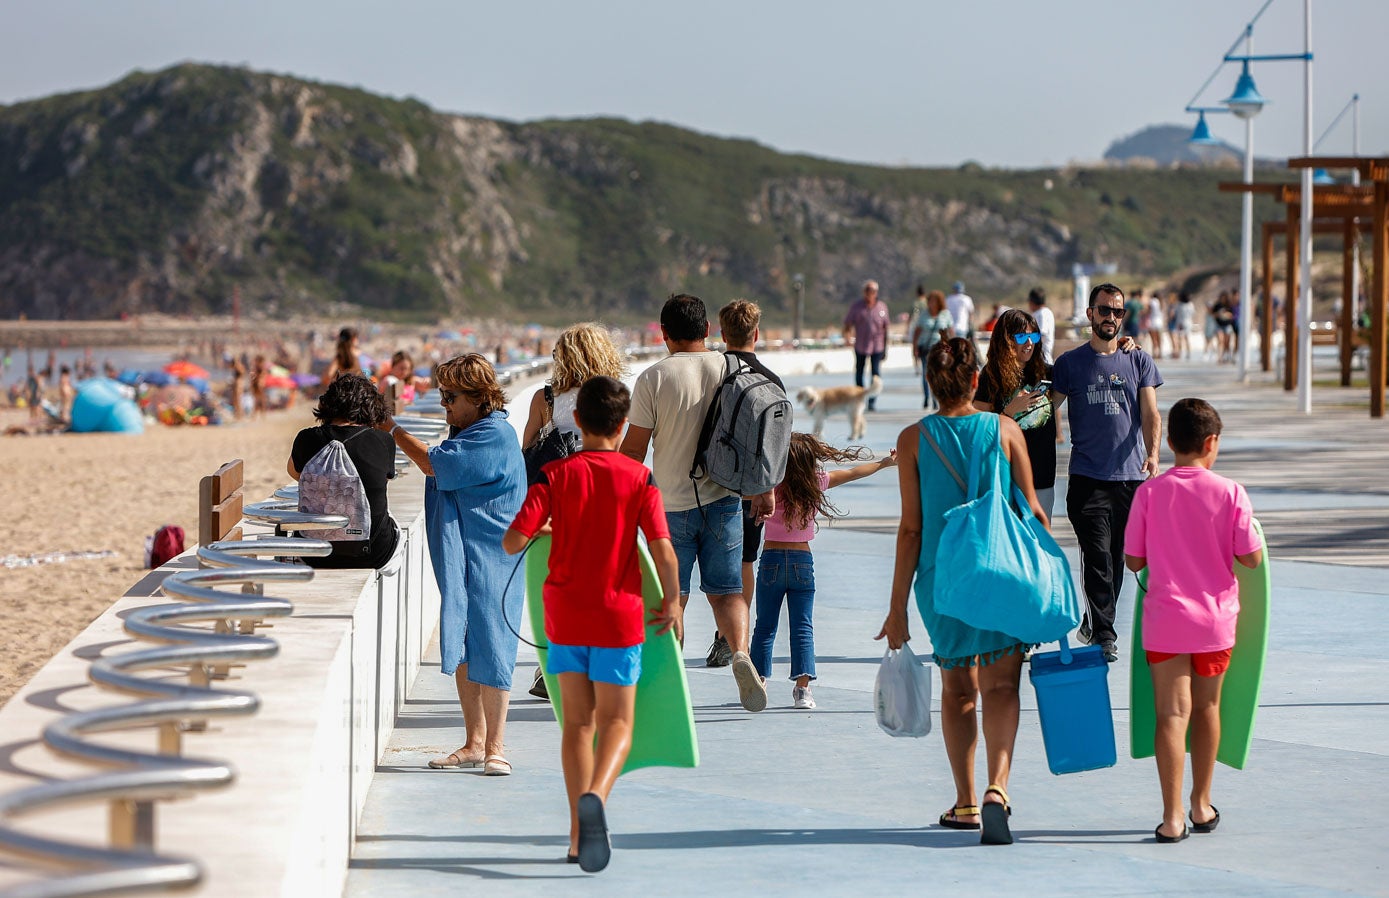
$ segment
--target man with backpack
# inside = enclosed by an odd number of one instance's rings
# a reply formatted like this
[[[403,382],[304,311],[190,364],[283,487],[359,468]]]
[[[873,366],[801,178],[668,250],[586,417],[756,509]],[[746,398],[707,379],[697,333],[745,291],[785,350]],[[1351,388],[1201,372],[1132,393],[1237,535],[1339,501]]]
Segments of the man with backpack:
[[[737,299],[727,304],[719,311],[720,335],[725,344],[725,354],[736,358],[772,384],[785,395],[784,382],[756,357],[755,347],[759,337],[760,307],[746,299]],[[742,502],[743,525],[742,568],[741,578],[744,602],[750,609],[755,593],[755,567],[762,542],[764,522],[753,515],[751,498],[744,498]],[[716,631],[714,644],[711,648],[706,663],[709,667],[727,666],[731,662],[732,651],[723,635]]]
[[[706,309],[699,297],[681,293],[666,300],[660,320],[662,334],[670,355],[639,374],[634,387],[628,428],[620,452],[644,464],[649,446],[653,451],[652,471],[663,498],[667,520],[678,561],[682,608],[688,602],[693,564],[699,562],[701,586],[710,603],[718,631],[725,636],[732,650],[731,665],[744,709],[761,712],[766,706],[766,689],[749,657],[749,604],[743,597],[741,579],[742,511],[739,495],[704,474],[692,477],[692,470],[708,411],[718,395],[727,373],[728,359],[721,353],[710,352],[705,342],[710,329]],[[753,498],[752,511],[762,521],[773,511],[769,494]]]

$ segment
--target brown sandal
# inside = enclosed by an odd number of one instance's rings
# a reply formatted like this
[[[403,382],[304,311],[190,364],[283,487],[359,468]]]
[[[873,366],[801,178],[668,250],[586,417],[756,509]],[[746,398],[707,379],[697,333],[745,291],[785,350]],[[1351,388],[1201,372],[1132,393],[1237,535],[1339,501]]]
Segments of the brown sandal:
[[[436,757],[427,762],[429,769],[476,769],[484,766],[484,760],[464,759],[456,751],[446,756]]]
[[[981,823],[964,821],[958,818],[966,816],[977,816],[981,813],[979,806],[956,806],[939,816],[939,822],[942,827],[959,830],[980,830]]]

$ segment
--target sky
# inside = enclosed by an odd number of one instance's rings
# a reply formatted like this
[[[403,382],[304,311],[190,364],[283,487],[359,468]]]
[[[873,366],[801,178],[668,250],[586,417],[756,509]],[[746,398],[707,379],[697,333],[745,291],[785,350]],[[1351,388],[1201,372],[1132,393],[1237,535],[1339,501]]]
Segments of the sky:
[[[1111,142],[1154,124],[1196,124],[1184,110],[1265,0],[867,0],[833,3],[820,0],[705,0],[675,4],[666,0],[508,0],[486,4],[460,0],[0,0],[0,104],[106,85],[135,69],[153,71],[184,61],[229,64],[359,87],[389,96],[418,98],[438,110],[520,121],[601,116],[662,121],[717,135],[750,138],[780,150],[885,165],[952,166],[971,161],[991,167],[1032,168],[1098,160]],[[1359,91],[1361,154],[1389,156],[1389,55],[1381,49],[1389,24],[1387,0],[1321,0],[1313,5],[1314,136],[1318,138]],[[1264,62],[1252,69],[1261,92],[1272,101],[1255,121],[1255,152],[1263,157],[1303,154],[1303,64]],[[1254,53],[1303,53],[1303,0],[1273,0],[1254,28]],[[1319,146],[1322,155],[1352,153],[1351,115],[1347,115]],[[1196,104],[1216,105],[1233,91],[1239,68],[1228,64]],[[1226,113],[1208,118],[1214,135],[1242,148],[1243,126]]]

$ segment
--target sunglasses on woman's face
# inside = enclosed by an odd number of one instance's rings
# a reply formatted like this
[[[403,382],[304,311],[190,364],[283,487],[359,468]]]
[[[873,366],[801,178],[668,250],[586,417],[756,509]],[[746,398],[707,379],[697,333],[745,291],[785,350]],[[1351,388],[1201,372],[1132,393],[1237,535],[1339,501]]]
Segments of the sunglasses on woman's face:
[[[1021,333],[1013,335],[1013,339],[1020,347],[1028,344],[1038,344],[1041,340],[1041,335],[1036,331],[1031,333]]]
[[[450,407],[460,394],[441,389],[440,394],[441,402],[445,405],[450,405]]]

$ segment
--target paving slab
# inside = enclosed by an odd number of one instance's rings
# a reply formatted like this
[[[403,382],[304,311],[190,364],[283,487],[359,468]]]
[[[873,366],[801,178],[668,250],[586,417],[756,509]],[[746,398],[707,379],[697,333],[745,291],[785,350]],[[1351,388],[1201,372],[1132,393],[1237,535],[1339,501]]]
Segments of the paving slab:
[[[729,671],[703,668],[713,620],[698,595],[689,605],[686,659],[703,760],[698,770],[648,769],[621,778],[609,806],[615,856],[607,871],[592,877],[565,863],[567,811],[559,760],[559,732],[547,704],[523,693],[536,658],[523,646],[506,732],[513,777],[485,778],[468,771],[428,771],[424,761],[461,744],[462,724],[451,680],[427,664],[415,685],[368,798],[348,878],[347,896],[431,896],[482,888],[489,896],[532,895],[560,880],[567,894],[662,895],[941,892],[946,889],[1042,895],[1389,895],[1381,822],[1389,809],[1389,663],[1382,648],[1389,636],[1389,556],[1366,530],[1389,540],[1389,488],[1383,480],[1386,423],[1369,421],[1363,409],[1328,408],[1319,423],[1293,414],[1294,400],[1270,384],[1237,385],[1229,368],[1186,363],[1164,366],[1163,406],[1186,394],[1209,397],[1221,411],[1229,435],[1217,469],[1247,482],[1273,547],[1273,607],[1269,657],[1251,762],[1244,772],[1218,767],[1214,789],[1223,825],[1176,845],[1157,845],[1151,836],[1162,810],[1153,761],[1127,759],[1129,659],[1125,651],[1108,675],[1120,761],[1110,769],[1056,778],[1046,768],[1032,687],[1025,681],[1011,792],[1015,846],[982,848],[974,835],[932,825],[954,796],[939,729],[922,739],[890,739],[875,726],[870,693],[884,645],[872,640],[884,616],[891,577],[898,486],[893,471],[837,489],[831,496],[849,515],[816,537],[817,710],[792,711],[784,617],[776,651],[768,711],[754,715],[741,710]],[[867,445],[884,450],[919,413],[920,393],[909,369],[885,371],[888,389],[868,423]],[[1056,533],[1074,547],[1064,512],[1064,479],[1058,490]],[[1132,580],[1120,603],[1121,640],[1132,613]],[[913,611],[913,648],[926,653],[929,642]],[[835,442],[847,437],[847,422],[831,418],[826,435]],[[843,375],[813,375],[787,384],[843,382]],[[1376,458],[1375,478],[1359,469]]]

